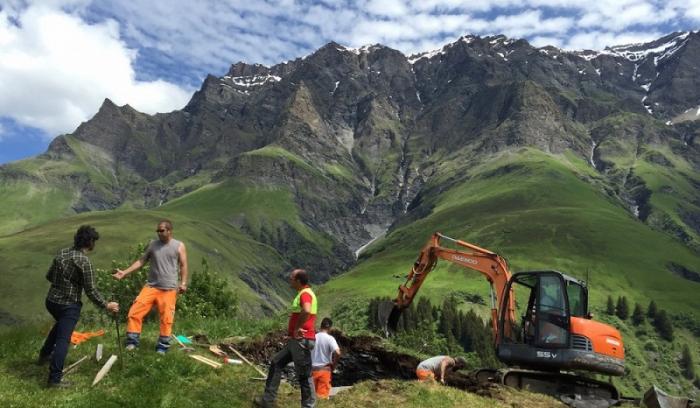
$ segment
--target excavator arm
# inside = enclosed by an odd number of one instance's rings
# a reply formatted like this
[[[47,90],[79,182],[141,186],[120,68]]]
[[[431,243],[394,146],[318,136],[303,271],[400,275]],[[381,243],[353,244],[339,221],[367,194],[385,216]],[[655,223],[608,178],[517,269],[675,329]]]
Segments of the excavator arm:
[[[492,330],[497,344],[501,336],[498,329],[498,322],[499,308],[504,307],[508,309],[505,315],[506,323],[511,323],[515,321],[515,311],[513,301],[513,296],[508,296],[508,305],[502,305],[507,284],[511,276],[506,260],[497,254],[488,250],[466,242],[448,237],[436,231],[431,237],[420,253],[407,277],[406,282],[399,287],[398,295],[394,302],[394,306],[389,317],[388,324],[390,330],[395,331],[402,311],[410,306],[418,291],[428,275],[435,267],[439,259],[445,260],[482,273],[491,285],[490,297]],[[448,240],[465,250],[446,248],[439,244],[442,239]],[[503,324],[504,330],[510,330],[513,324]],[[502,333],[508,337],[511,333]]]

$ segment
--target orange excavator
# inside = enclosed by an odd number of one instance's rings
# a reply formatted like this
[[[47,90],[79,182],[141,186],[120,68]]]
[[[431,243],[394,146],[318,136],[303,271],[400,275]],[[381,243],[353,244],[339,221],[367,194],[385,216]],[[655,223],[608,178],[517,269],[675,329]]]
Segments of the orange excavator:
[[[624,374],[624,349],[620,332],[613,327],[593,320],[588,308],[588,293],[586,283],[557,271],[535,271],[511,273],[505,259],[493,252],[472,244],[435,233],[421,251],[410,272],[405,283],[401,285],[388,319],[388,330],[395,331],[402,311],[410,305],[424,281],[440,259],[448,261],[479,272],[485,276],[491,286],[491,320],[497,358],[509,368],[503,369],[483,369],[476,372],[479,381],[494,381],[506,385],[552,395],[574,407],[595,407],[612,405],[620,400],[620,394],[612,384],[574,373],[582,371],[619,377]],[[440,244],[442,240],[449,241],[460,249],[446,248]]]

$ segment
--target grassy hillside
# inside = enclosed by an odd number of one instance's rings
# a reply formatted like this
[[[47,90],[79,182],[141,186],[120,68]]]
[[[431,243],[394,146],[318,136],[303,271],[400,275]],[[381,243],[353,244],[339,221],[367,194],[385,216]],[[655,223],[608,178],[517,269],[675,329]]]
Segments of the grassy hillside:
[[[165,357],[158,356],[152,349],[157,333],[154,324],[144,326],[143,347],[134,352],[124,352],[124,361],[118,360],[109,373],[98,385],[91,387],[92,380],[106,359],[99,364],[91,358],[65,377],[76,385],[71,390],[49,390],[44,388],[48,370],[33,364],[48,326],[27,326],[0,333],[0,406],[13,408],[45,406],[56,407],[119,407],[128,406],[151,407],[190,407],[196,405],[211,407],[250,407],[252,399],[262,393],[265,382],[252,379],[260,375],[248,365],[226,365],[218,369],[213,369],[192,359],[174,347]],[[523,406],[536,408],[559,407],[563,406],[549,397],[507,389],[498,391],[496,400],[452,388],[433,384],[421,384],[416,381],[383,380],[362,382],[328,401],[319,401],[317,407],[404,407],[408,408],[429,406],[477,408]],[[176,333],[206,333],[212,342],[233,335],[252,336],[259,335],[271,327],[270,322],[255,322],[202,320],[176,322]],[[119,353],[115,343],[115,330],[108,324],[105,336],[92,339],[69,351],[67,364],[74,362],[84,355],[94,356],[96,344],[103,343],[105,356]],[[278,406],[283,407],[299,405],[299,391],[283,382],[278,397]],[[213,358],[206,350],[200,349],[197,353]],[[80,329],[89,330],[97,327],[79,325]]]
[[[120,210],[87,213],[51,221],[40,226],[0,238],[0,271],[8,282],[0,287],[0,310],[23,319],[43,314],[43,298],[49,286],[43,276],[57,250],[72,243],[72,235],[78,225],[87,224],[95,226],[102,236],[91,258],[97,267],[107,270],[111,269],[112,260],[124,260],[130,248],[155,238],[155,226],[160,218],[170,218],[175,224],[175,237],[184,240],[188,249],[190,268],[194,274],[204,257],[211,268],[227,277],[241,298],[243,308],[252,312],[283,305],[282,298],[289,292],[283,272],[289,267],[288,262],[277,250],[268,244],[254,240],[250,236],[266,236],[271,241],[284,240],[289,227],[306,242],[303,246],[318,248],[317,253],[324,254],[331,250],[331,244],[323,235],[311,230],[300,221],[289,192],[281,188],[267,186],[259,187],[233,182],[208,185],[154,210]],[[261,300],[251,287],[256,288],[266,300]]]
[[[553,157],[537,151],[524,150],[516,153],[507,153],[472,170],[468,179],[437,196],[426,198],[423,205],[430,208],[430,214],[424,218],[391,231],[387,237],[370,246],[358,265],[350,272],[328,283],[321,291],[331,299],[342,299],[346,296],[361,296],[392,295],[430,235],[436,231],[488,248],[507,258],[513,271],[555,269],[583,279],[590,276],[591,304],[602,304],[609,294],[625,293],[631,300],[646,304],[652,299],[667,309],[692,313],[700,308],[700,298],[694,295],[700,285],[680,279],[668,271],[667,264],[672,261],[697,269],[700,264],[700,257],[676,241],[634,219],[626,210],[582,178],[589,176],[579,171],[579,164],[566,157]],[[421,291],[422,295],[438,300],[449,290],[477,291],[487,296],[487,282],[477,273],[463,270],[447,263],[440,263]]]

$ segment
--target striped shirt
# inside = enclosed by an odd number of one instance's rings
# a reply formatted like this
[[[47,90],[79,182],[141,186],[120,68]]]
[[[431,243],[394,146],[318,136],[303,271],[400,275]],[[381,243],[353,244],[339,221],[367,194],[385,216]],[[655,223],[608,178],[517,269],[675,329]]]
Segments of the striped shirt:
[[[60,251],[54,259],[47,273],[46,278],[51,284],[47,297],[48,300],[54,303],[66,305],[80,303],[83,288],[88,297],[100,308],[105,308],[107,303],[97,289],[95,285],[95,273],[92,265],[88,257],[81,251],[74,248],[65,248]]]

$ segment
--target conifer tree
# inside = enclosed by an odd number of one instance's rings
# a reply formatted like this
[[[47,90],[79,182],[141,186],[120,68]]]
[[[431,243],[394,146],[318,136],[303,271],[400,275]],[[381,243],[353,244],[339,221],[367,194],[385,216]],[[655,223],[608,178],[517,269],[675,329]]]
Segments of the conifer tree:
[[[686,343],[683,348],[680,364],[680,366],[684,376],[688,379],[691,380],[695,379],[694,365],[691,352],[689,347]]]
[[[657,312],[657,308],[656,304],[654,300],[651,300],[648,306],[647,311],[647,317],[651,318],[649,319],[654,319],[656,316]]]
[[[672,323],[668,317],[665,310],[660,310],[656,313],[656,317],[654,320],[654,324],[660,336],[666,340],[672,341],[674,336]]]
[[[615,313],[615,306],[613,301],[612,296],[609,295],[607,300],[606,313],[606,314],[610,315],[614,315]]]
[[[626,297],[622,296],[618,298],[618,301],[615,309],[615,313],[620,319],[625,320],[629,317],[629,306]]]
[[[420,325],[428,325],[434,321],[432,317],[432,306],[428,298],[422,296],[419,300],[416,308],[417,320]]]
[[[439,323],[439,333],[443,334],[448,340],[455,338],[454,331],[454,323],[458,316],[454,302],[454,298],[450,297],[443,301],[442,309],[440,318]]]
[[[643,323],[644,319],[644,313],[640,304],[639,303],[635,303],[635,307],[632,316],[632,323],[636,326],[638,326]]]

